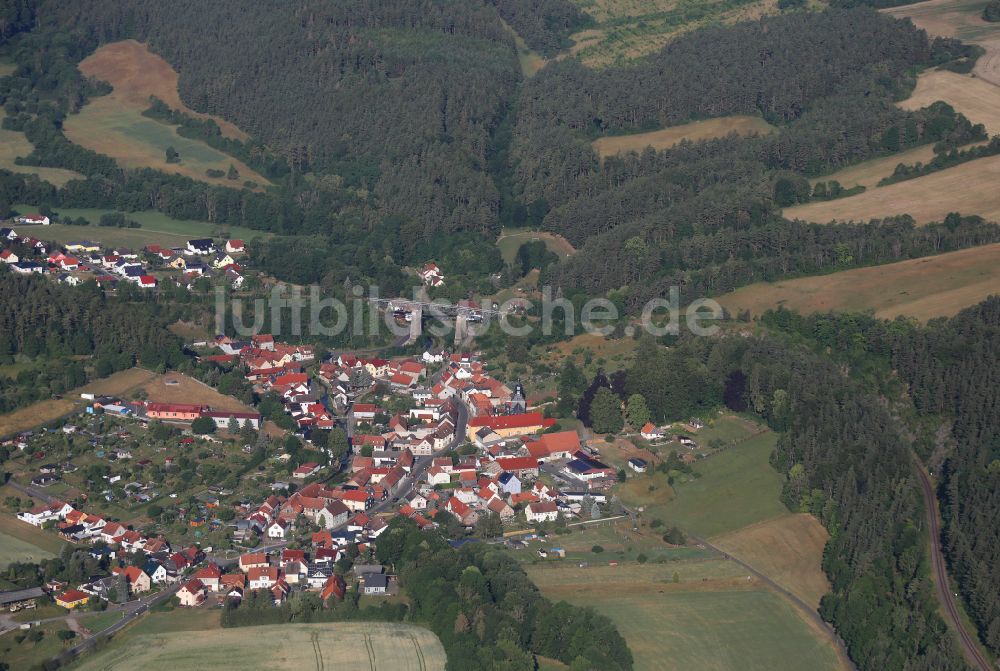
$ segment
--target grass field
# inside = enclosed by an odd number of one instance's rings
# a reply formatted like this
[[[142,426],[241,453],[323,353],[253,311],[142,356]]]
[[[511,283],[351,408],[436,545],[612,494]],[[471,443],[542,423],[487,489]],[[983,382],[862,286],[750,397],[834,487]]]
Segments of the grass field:
[[[544,241],[548,250],[553,252],[561,258],[565,258],[573,254],[575,250],[569,242],[560,235],[542,231],[519,229],[504,229],[497,241],[497,245],[505,262],[509,264],[513,262],[520,246],[525,243],[537,240]]]
[[[789,514],[784,516],[766,521],[714,538],[712,543],[748,563],[797,596],[817,610],[821,598],[828,591],[830,586],[821,566],[823,550],[829,537],[828,531],[815,518],[807,514]]]
[[[91,222],[91,226],[71,226],[60,224],[53,224],[49,226],[17,226],[18,231],[43,239],[63,243],[83,239],[88,239],[109,246],[128,246],[137,249],[149,244],[158,244],[166,246],[183,246],[189,238],[207,236],[244,239],[248,240],[254,237],[269,237],[271,233],[247,228],[192,220],[179,220],[157,211],[129,212],[125,216],[138,222],[142,228],[119,228],[98,226],[101,215],[111,210],[98,208],[57,208],[56,213],[63,217],[84,218]],[[14,204],[13,210],[20,213],[37,211],[38,206],[30,204]]]
[[[53,553],[46,552],[35,545],[21,540],[0,531],[0,568],[4,568],[14,562],[37,562],[55,556]]]
[[[7,549],[6,540],[16,541],[32,548],[44,556],[53,556],[59,554],[67,543],[54,534],[42,530],[19,520],[13,514],[5,513],[0,513],[0,535],[4,542],[0,546],[0,554],[5,553]],[[26,500],[26,496],[6,486],[0,489],[0,498],[11,496],[21,497],[22,501]],[[11,559],[0,560],[0,565],[6,565]]]
[[[188,139],[177,134],[174,127],[143,116],[142,112],[148,109],[150,96],[155,95],[172,107],[193,114],[191,110],[183,105],[177,92],[177,74],[168,63],[138,42],[129,40],[102,46],[78,65],[83,74],[111,83],[113,90],[110,95],[94,98],[77,114],[68,116],[64,125],[65,134],[72,142],[113,157],[123,166],[131,168],[150,167],[211,183],[230,186],[239,185],[248,179],[259,186],[270,183],[244,163],[197,140]],[[207,176],[206,169],[225,170],[234,164],[241,177],[235,182],[224,177],[212,178]],[[246,137],[234,126],[212,116],[230,136]],[[165,150],[172,145],[180,155],[180,163],[166,163]]]
[[[729,116],[698,121],[644,133],[604,137],[595,140],[592,145],[601,158],[634,151],[641,152],[649,145],[656,150],[666,149],[684,140],[695,142],[701,140],[722,137],[734,132],[744,136],[754,134],[768,134],[775,128],[759,117],[751,116]]]
[[[1000,221],[1000,189],[995,188],[1000,176],[1000,155],[978,159],[920,177],[869,190],[853,196],[827,201],[820,201],[786,208],[783,213],[786,218],[823,223],[834,221],[861,221],[901,214],[909,214],[919,223],[941,222],[949,212],[959,212],[965,215],[977,214],[991,221]]]
[[[0,168],[19,174],[36,174],[42,179],[58,186],[62,186],[72,179],[84,179],[83,175],[70,170],[42,167],[22,166],[15,163],[15,158],[26,156],[32,152],[34,148],[23,133],[0,128]],[[0,124],[5,116],[4,110],[0,109]]]
[[[118,396],[123,395],[136,388],[147,384],[157,378],[157,374],[145,369],[137,367],[117,372],[108,377],[93,381],[76,390],[77,396],[81,393],[92,393],[101,395]]]
[[[673,485],[674,497],[667,502],[647,504],[647,516],[656,517],[703,537],[710,537],[733,531],[755,523],[787,514],[787,510],[778,498],[783,477],[769,465],[768,460],[777,439],[776,433],[768,432],[754,437],[737,446],[695,463],[694,468],[702,477]],[[622,500],[628,504],[632,496],[623,491]],[[640,483],[651,478],[632,478]]]
[[[651,54],[680,34],[708,24],[755,20],[766,14],[776,13],[776,0],[748,0],[724,2],[712,0],[571,0],[594,19],[597,25],[572,35],[575,45],[569,53],[580,58],[589,67],[602,67],[623,63]]]
[[[671,668],[707,671],[793,669],[816,671],[839,668],[833,648],[804,622],[789,605],[754,580],[749,580],[736,563],[715,559],[643,565],[595,566],[583,569],[570,565],[526,566],[530,577],[550,599],[591,606],[610,617],[625,637],[635,657],[637,671]]]
[[[168,671],[196,659],[199,666],[221,670],[262,671],[313,669],[322,671],[370,669],[374,671],[444,671],[446,658],[439,640],[430,631],[417,627],[378,623],[340,623],[319,625],[281,625],[220,630],[128,635],[105,650],[86,658],[76,668],[82,671],[110,671],[142,668],[151,671]]]
[[[830,311],[873,311],[876,316],[886,318],[904,315],[923,321],[940,316],[949,316],[1000,291],[1000,243],[913,260],[773,283],[759,283],[747,286],[717,299],[722,305],[732,311],[748,308],[754,316],[780,305],[803,312]]]
[[[58,639],[57,632],[67,628],[65,623],[61,621],[42,625],[40,629],[44,635],[42,640],[36,643],[26,639],[18,644],[14,638],[23,633],[15,629],[0,636],[0,662],[4,662],[11,671],[20,671],[34,668],[41,662],[56,656],[66,646]]]

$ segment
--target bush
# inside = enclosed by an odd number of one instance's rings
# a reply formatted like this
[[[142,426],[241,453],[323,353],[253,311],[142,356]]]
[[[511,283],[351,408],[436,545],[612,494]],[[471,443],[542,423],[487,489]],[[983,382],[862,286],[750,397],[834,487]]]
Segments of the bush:
[[[594,545],[591,550],[592,550],[592,553],[598,554],[604,552],[604,548],[600,545]]]
[[[644,554],[640,553],[636,558],[639,563],[642,564],[646,563],[648,561],[648,557]]]
[[[193,433],[201,435],[209,434],[214,432],[216,427],[215,423],[210,417],[198,417],[192,424],[192,429]]]

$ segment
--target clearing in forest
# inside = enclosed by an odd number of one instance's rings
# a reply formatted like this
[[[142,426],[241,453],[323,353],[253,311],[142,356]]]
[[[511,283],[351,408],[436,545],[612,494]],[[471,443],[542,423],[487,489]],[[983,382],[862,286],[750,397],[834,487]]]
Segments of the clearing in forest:
[[[249,180],[258,186],[270,184],[267,180],[242,162],[200,141],[179,136],[174,126],[143,116],[142,112],[150,107],[150,96],[158,97],[171,107],[202,118],[212,118],[227,136],[243,140],[247,137],[233,125],[219,118],[193,112],[181,103],[177,89],[178,75],[166,61],[149,51],[146,45],[129,40],[102,46],[78,65],[83,74],[111,83],[113,90],[110,95],[92,98],[78,113],[68,116],[63,127],[67,138],[82,146],[115,158],[123,167],[134,168],[148,167],[219,185],[238,186]],[[168,163],[166,157],[167,147],[172,147],[178,152],[180,163]],[[232,164],[240,174],[237,180],[228,180],[225,174]],[[222,177],[209,177],[206,172],[210,169],[223,171]]]
[[[35,174],[40,178],[57,186],[62,186],[72,179],[84,179],[83,175],[70,170],[54,168],[27,166],[18,165],[14,160],[19,157],[24,157],[32,153],[34,147],[22,132],[9,130],[0,128],[0,168],[19,174]],[[4,111],[0,108],[0,125],[6,115]]]
[[[558,255],[561,259],[568,257],[574,253],[575,249],[563,236],[549,232],[523,229],[504,229],[497,241],[497,245],[505,262],[509,264],[513,262],[520,247],[525,243],[540,240],[544,241],[547,249]]]
[[[695,141],[724,137],[732,132],[744,136],[755,134],[767,134],[774,131],[774,127],[759,117],[751,116],[729,116],[703,120],[642,133],[602,137],[591,143],[601,158],[631,152],[641,152],[648,146],[658,151],[669,148],[684,140]]]
[[[1000,244],[991,244],[979,247],[895,263],[779,282],[753,284],[719,298],[719,302],[733,313],[745,308],[755,315],[780,305],[803,312],[832,311],[873,311],[876,316],[886,318],[904,315],[923,321],[936,317],[949,316],[994,294],[1000,293]]]
[[[305,669],[320,671],[348,671],[389,669],[401,671],[443,671],[446,663],[445,652],[436,636],[426,629],[405,625],[365,622],[312,625],[274,625],[254,627],[120,635],[104,649],[86,657],[77,668],[81,671],[115,671],[141,668],[150,671],[169,671],[196,659],[199,666],[220,671],[287,671]]]

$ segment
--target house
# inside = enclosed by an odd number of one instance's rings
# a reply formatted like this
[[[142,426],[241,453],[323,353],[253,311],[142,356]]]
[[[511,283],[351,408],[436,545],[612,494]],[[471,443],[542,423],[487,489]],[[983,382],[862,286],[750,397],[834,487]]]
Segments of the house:
[[[436,264],[432,263],[429,263],[418,273],[425,285],[437,287],[444,285],[444,275]]]
[[[388,586],[388,576],[381,573],[369,573],[361,575],[361,592],[366,595],[385,594]]]
[[[286,531],[288,527],[288,523],[280,519],[275,519],[266,529],[267,537],[273,539],[285,539]]]
[[[528,504],[525,510],[525,515],[527,520],[534,523],[550,521],[555,521],[559,514],[556,502],[546,501],[544,502],[535,502]]]
[[[373,421],[378,410],[375,404],[354,404],[351,411],[355,421],[360,422]]]
[[[305,479],[317,473],[321,468],[320,464],[313,462],[307,462],[295,469],[292,474],[292,478]]]
[[[501,491],[507,494],[516,494],[521,492],[521,481],[514,473],[508,472],[504,472],[499,477],[497,481],[499,484]]]
[[[41,214],[34,213],[32,214],[20,215],[14,220],[18,223],[29,225],[50,225],[51,221],[49,217]]]
[[[224,268],[228,266],[235,265],[235,261],[229,253],[221,252],[217,252],[212,260],[212,266],[215,268]]]
[[[247,553],[240,556],[239,563],[239,567],[244,573],[248,573],[253,568],[265,567],[269,565],[267,554],[263,552],[257,552],[253,553]]]
[[[13,263],[10,264],[12,271],[21,274],[41,274],[45,272],[45,268],[40,264],[28,261],[23,261],[19,262]]]
[[[663,438],[664,434],[658,427],[654,426],[651,422],[647,422],[640,430],[640,436],[644,439],[650,441],[657,440]]]
[[[55,600],[56,604],[67,609],[73,609],[85,605],[90,600],[90,595],[77,589],[70,589],[59,595]]]
[[[234,253],[241,253],[245,251],[245,245],[243,240],[237,239],[231,239],[226,242],[225,249],[226,252],[231,254]]]
[[[216,249],[214,243],[211,239],[193,239],[187,241],[187,246],[185,250],[185,254],[192,255],[206,255],[215,253]]]
[[[156,278],[150,275],[140,275],[137,283],[140,288],[154,288],[157,286],[157,282]]]
[[[18,519],[38,527],[42,526],[47,522],[51,520],[62,520],[74,509],[69,504],[60,502],[56,502],[46,505],[40,505],[28,511],[19,512],[17,515]]]
[[[167,570],[164,565],[154,560],[150,560],[144,565],[143,569],[150,578],[152,584],[156,585],[168,582],[170,577]]]
[[[279,579],[279,571],[278,567],[264,566],[252,568],[248,571],[248,585],[250,589],[269,589],[275,585]]]
[[[221,570],[217,564],[210,563],[193,574],[193,578],[198,579],[208,591],[219,591],[222,574]]]
[[[20,257],[15,253],[11,250],[5,248],[0,254],[0,261],[10,264],[18,263],[20,261]]]
[[[556,459],[567,459],[580,449],[580,440],[576,431],[571,430],[552,433],[543,435],[533,442],[527,443],[526,447],[530,455],[541,462]]]
[[[220,576],[219,587],[219,591],[223,592],[227,592],[231,590],[238,589],[241,593],[245,586],[246,576],[242,573],[228,573]]]
[[[474,525],[478,520],[478,514],[456,496],[453,496],[445,506],[448,511],[465,526],[469,527]]]
[[[331,529],[346,524],[351,510],[341,501],[332,501],[316,513],[315,512],[314,520],[316,524],[326,529]]]
[[[537,477],[538,473],[538,461],[535,457],[529,456],[524,457],[497,457],[496,462],[503,471],[517,474],[522,481],[526,477]]]
[[[151,590],[151,577],[143,570],[134,566],[129,566],[124,568],[115,567],[111,572],[116,575],[124,575],[128,583],[131,593],[138,594]]]
[[[586,481],[602,478],[612,478],[616,477],[616,473],[614,469],[603,463],[593,458],[586,456],[582,452],[578,452],[573,460],[567,463],[562,471],[572,477]]]
[[[647,469],[647,463],[645,460],[638,458],[631,458],[628,460],[628,464],[631,469],[637,473],[645,473]]]
[[[346,593],[346,585],[342,576],[333,574],[329,576],[323,586],[321,594],[321,599],[325,602],[334,597],[339,600],[343,599]]]
[[[513,508],[500,498],[498,497],[493,497],[486,506],[489,511],[497,514],[503,523],[512,522],[516,514]]]
[[[205,601],[207,594],[207,589],[200,579],[196,578],[192,578],[183,584],[176,594],[180,602],[180,606],[191,607],[196,607]]]

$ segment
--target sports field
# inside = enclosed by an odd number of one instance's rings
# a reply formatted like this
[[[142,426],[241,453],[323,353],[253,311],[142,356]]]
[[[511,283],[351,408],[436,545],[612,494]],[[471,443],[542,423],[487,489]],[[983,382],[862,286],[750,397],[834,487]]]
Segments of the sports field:
[[[121,642],[84,659],[77,668],[81,671],[123,671],[140,668],[150,671],[172,671],[197,660],[197,667],[224,671],[299,671],[309,669],[320,671],[444,671],[446,660],[444,650],[437,638],[430,631],[418,627],[380,623],[340,623],[317,625],[282,625],[151,634],[124,637]]]
[[[604,137],[595,140],[592,145],[601,158],[634,151],[641,152],[647,147],[651,147],[655,150],[664,150],[684,140],[695,141],[723,137],[733,132],[744,136],[754,134],[768,134],[775,128],[759,117],[751,116],[729,116],[698,121],[644,133]]]
[[[154,95],[173,107],[191,114],[191,110],[181,103],[177,89],[178,76],[168,63],[134,39],[102,46],[78,65],[82,73],[112,84],[112,94],[91,99],[78,114],[70,115],[65,121],[64,130],[68,139],[82,146],[113,157],[124,167],[133,168],[150,167],[219,185],[238,186],[248,180],[258,185],[267,185],[268,181],[242,162],[199,141],[177,135],[175,127],[141,115],[150,105],[150,96]],[[224,177],[211,178],[205,173],[208,169],[227,171],[231,164],[239,171],[239,180],[232,181]],[[217,118],[212,117],[229,136],[246,138],[236,127]],[[180,163],[167,163],[165,154],[167,147],[173,147],[180,156]]]
[[[876,316],[886,318],[904,315],[925,321],[934,317],[954,315],[962,309],[1000,292],[1000,244],[992,244],[924,258],[772,283],[756,283],[720,297],[718,301],[732,312],[747,308],[754,316],[780,305],[803,312],[830,311],[873,311]]]
[[[822,671],[840,668],[833,647],[799,617],[791,606],[739,569],[734,562],[714,559],[640,565],[633,563],[616,566],[594,566],[582,569],[570,564],[526,566],[529,576],[549,598],[592,607],[612,618],[634,654],[636,671],[671,668],[705,671],[795,669]]]
[[[83,175],[70,170],[55,168],[38,167],[17,165],[14,159],[26,156],[32,152],[34,148],[23,133],[0,128],[0,168],[19,174],[34,174],[47,181],[57,186],[62,186],[72,179],[84,179]],[[5,112],[0,108],[0,124],[5,116]]]
[[[871,219],[909,213],[918,223],[940,222],[950,212],[959,212],[964,215],[979,215],[991,221],[1000,221],[1000,189],[996,188],[1000,175],[1000,155],[978,159],[920,177],[869,190],[853,196],[827,201],[821,201],[785,208],[783,214],[787,218],[822,223],[837,221],[850,221],[865,222]]]

